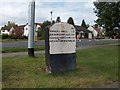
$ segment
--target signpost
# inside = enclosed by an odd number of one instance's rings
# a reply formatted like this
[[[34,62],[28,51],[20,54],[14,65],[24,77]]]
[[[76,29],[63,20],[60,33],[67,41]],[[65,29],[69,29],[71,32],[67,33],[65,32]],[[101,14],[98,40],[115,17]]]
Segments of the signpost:
[[[46,44],[46,59],[47,71],[50,72],[59,72],[71,70],[75,69],[76,65],[76,31],[74,27],[71,24],[65,23],[58,22],[60,23],[56,23],[52,26],[46,29],[46,38],[45,42],[46,40],[45,46]]]

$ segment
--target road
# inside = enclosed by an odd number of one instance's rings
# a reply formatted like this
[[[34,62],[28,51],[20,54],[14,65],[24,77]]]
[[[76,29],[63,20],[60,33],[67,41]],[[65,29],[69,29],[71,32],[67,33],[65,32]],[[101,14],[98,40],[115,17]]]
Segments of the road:
[[[95,39],[91,40],[77,40],[77,46],[86,46],[95,45],[102,42],[104,43],[105,42],[111,42],[118,41],[118,39],[100,39],[102,40],[98,39]],[[1,43],[0,41],[0,46],[2,43],[2,48],[11,47],[27,47],[28,43],[27,41],[17,41],[15,42],[5,42]],[[43,40],[41,40],[33,43],[36,45],[40,45],[41,46],[45,45],[45,41]]]
[[[19,56],[28,55],[28,52],[26,51],[24,52],[16,52],[4,53],[0,53],[1,55],[1,57],[12,57]],[[81,47],[82,46],[75,48],[78,50],[90,48],[101,47],[109,46],[112,45],[112,44],[108,45],[91,45],[87,46],[85,45]],[[39,51],[35,51],[35,53],[45,53],[45,50],[41,50]]]

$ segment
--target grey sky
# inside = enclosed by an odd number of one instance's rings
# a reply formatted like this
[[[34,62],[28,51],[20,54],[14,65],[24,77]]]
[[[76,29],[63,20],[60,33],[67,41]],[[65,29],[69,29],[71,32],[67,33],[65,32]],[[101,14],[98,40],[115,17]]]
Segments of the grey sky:
[[[57,17],[60,16],[62,21],[62,22],[66,22],[69,17],[73,17],[75,24],[80,25],[82,21],[82,19],[85,19],[86,23],[91,25],[94,24],[94,20],[96,20],[96,17],[93,11],[94,6],[93,3],[94,0],[64,0],[43,0],[35,0],[36,2],[36,17],[35,21],[38,22],[42,22],[46,20],[50,20],[51,17],[50,12],[51,11],[53,11],[53,20],[56,20]],[[28,8],[29,0],[22,1],[20,0],[1,0],[0,5],[0,13],[1,19],[0,26],[6,25],[8,21],[11,21],[16,23],[20,25],[22,24],[26,24],[28,20]]]

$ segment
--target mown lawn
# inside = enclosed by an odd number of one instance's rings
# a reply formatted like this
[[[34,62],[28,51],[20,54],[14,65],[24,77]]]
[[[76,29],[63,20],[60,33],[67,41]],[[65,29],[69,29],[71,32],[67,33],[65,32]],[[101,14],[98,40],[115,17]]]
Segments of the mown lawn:
[[[31,58],[27,56],[5,57],[3,57],[2,62],[2,70],[3,88],[52,88],[84,88],[97,87],[111,83],[118,80],[118,46],[108,46],[104,47],[94,48],[89,49],[77,50],[77,66],[76,70],[63,73],[53,74],[47,74],[45,71],[45,55],[43,54],[38,54],[37,53],[36,58]]]
[[[16,52],[20,52],[24,51],[22,52],[28,51],[28,48],[26,47],[8,47],[6,48],[2,48],[1,52],[2,50],[2,53],[5,53]],[[35,51],[44,50],[45,50],[45,46],[35,46],[34,49]]]
[[[0,38],[0,42],[10,42],[23,41],[27,41],[27,39],[4,39]]]

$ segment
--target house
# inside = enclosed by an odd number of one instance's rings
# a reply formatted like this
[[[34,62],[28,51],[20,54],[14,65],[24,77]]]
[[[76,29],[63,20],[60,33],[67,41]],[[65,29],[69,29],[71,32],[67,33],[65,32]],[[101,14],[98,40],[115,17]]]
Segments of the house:
[[[5,25],[5,26],[1,28],[1,35],[4,34],[10,35],[9,34],[10,27],[9,27]]]
[[[103,30],[99,27],[94,29],[96,30],[98,34],[97,33],[97,38],[103,38],[104,36],[105,35]]]
[[[24,27],[27,25],[21,25],[19,26],[23,32],[22,36],[24,36]]]
[[[76,30],[76,33],[77,37],[76,35],[77,39],[84,38],[92,39],[92,32],[88,30],[82,26],[74,25],[76,26],[74,26]]]
[[[99,39],[104,38],[105,34],[105,33],[103,29],[100,28],[102,27],[96,27],[96,28],[93,26],[89,26],[88,29],[90,32],[91,30],[93,34],[93,38]]]
[[[41,29],[42,24],[43,23],[35,23],[35,29],[37,32],[40,27]]]
[[[9,31],[9,35],[13,38],[22,38],[24,30],[19,26],[17,25],[13,26]]]
[[[90,26],[87,28],[89,32],[90,30],[93,34],[93,37],[96,38],[98,34],[98,33],[94,27],[92,26]]]
[[[24,27],[23,31],[24,30],[23,36],[29,37],[28,36],[28,22]],[[35,23],[34,25],[36,26],[34,27],[35,29],[34,33],[38,31],[39,27],[40,29],[42,24],[40,23]]]
[[[114,33],[112,37],[114,39],[118,38],[116,39],[120,39],[120,27],[114,27],[113,29],[114,31]]]

